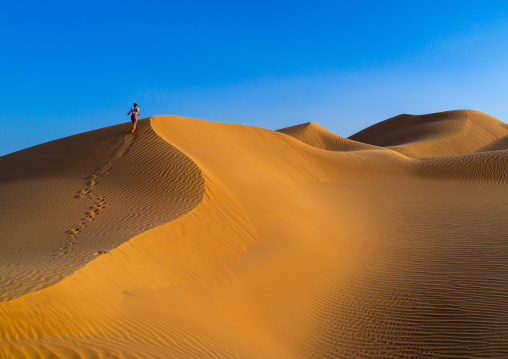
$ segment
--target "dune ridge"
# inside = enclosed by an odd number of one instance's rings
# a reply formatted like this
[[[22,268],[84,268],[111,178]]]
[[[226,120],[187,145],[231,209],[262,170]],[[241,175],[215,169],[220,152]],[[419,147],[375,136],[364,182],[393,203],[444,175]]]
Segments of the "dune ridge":
[[[460,113],[452,121],[444,120],[447,130],[440,134],[432,125],[449,115],[420,116],[413,124],[387,120],[392,128],[397,145],[360,144],[334,135],[315,124],[304,124],[278,132],[247,126],[209,122],[174,116],[156,116],[146,120],[133,145],[125,139],[122,125],[79,135],[97,151],[109,151],[101,163],[71,171],[66,181],[73,184],[54,192],[45,182],[33,192],[48,196],[60,195],[54,206],[72,214],[82,209],[71,205],[82,200],[93,204],[100,196],[107,207],[93,221],[114,233],[122,228],[117,224],[138,202],[150,208],[146,217],[124,217],[142,225],[127,229],[123,238],[89,237],[90,246],[74,244],[70,252],[87,254],[90,258],[71,268],[65,261],[67,277],[38,288],[32,287],[0,304],[0,356],[18,358],[74,357],[89,358],[283,358],[508,357],[508,278],[508,222],[506,216],[508,149],[475,152],[503,138],[504,125],[478,113],[480,121],[468,126]],[[19,166],[8,181],[0,181],[0,194],[11,201],[8,208],[16,208],[16,194],[42,182],[20,163],[45,152],[32,149],[0,159],[0,166]],[[68,150],[60,162],[71,164],[78,154],[70,149],[77,139],[58,140],[50,157],[57,160],[62,147]],[[24,259],[27,244],[20,249],[14,244],[24,242],[21,234],[2,245],[13,253],[5,257]],[[56,167],[41,166],[49,179],[64,177]],[[92,253],[103,241],[112,247],[99,256]],[[488,130],[475,129],[481,135],[472,135],[463,128],[485,124]],[[22,272],[18,278],[34,276],[12,263],[8,270]],[[416,139],[417,129],[427,125],[432,129]],[[46,261],[32,259],[32,266],[46,267]],[[32,223],[45,222],[34,217],[20,217]],[[60,221],[43,217],[56,227]],[[104,215],[118,206],[117,215]],[[379,130],[380,141],[390,136]],[[135,192],[141,182],[145,192]],[[365,132],[374,139],[373,129]]]

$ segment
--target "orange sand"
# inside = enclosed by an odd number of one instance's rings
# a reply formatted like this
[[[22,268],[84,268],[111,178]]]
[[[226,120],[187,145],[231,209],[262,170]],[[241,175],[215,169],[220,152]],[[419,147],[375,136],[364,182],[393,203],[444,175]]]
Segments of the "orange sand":
[[[281,358],[508,357],[508,124],[476,111],[453,111],[427,115],[401,115],[369,127],[346,140],[312,122],[277,131],[170,116],[158,116],[139,121],[139,131],[133,135],[126,123],[38,145],[0,158],[0,358]]]

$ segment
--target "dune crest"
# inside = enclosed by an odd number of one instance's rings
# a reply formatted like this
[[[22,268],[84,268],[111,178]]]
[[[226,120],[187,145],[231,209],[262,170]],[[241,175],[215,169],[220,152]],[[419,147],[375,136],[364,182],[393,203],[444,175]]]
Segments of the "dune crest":
[[[487,146],[500,147],[507,126],[481,113],[422,115],[408,122],[391,119],[365,130],[361,136],[369,145],[341,138],[312,123],[290,127],[277,132],[255,127],[204,121],[174,116],[155,116],[141,123],[137,137],[126,137],[129,125],[119,125],[56,141],[0,158],[0,168],[9,170],[0,182],[7,231],[1,245],[5,261],[1,273],[17,279],[2,284],[11,295],[0,302],[0,357],[25,358],[210,358],[318,358],[471,357],[508,356],[508,268],[507,173],[508,149],[478,151]],[[95,212],[94,202],[102,205],[92,221],[79,233],[65,233],[61,228],[82,211],[84,202]],[[48,266],[53,248],[74,235],[75,243],[58,265],[62,278]],[[39,225],[41,243],[30,249],[32,235],[37,235]],[[46,158],[40,166],[28,170],[26,164]],[[37,213],[43,202],[52,216]]]

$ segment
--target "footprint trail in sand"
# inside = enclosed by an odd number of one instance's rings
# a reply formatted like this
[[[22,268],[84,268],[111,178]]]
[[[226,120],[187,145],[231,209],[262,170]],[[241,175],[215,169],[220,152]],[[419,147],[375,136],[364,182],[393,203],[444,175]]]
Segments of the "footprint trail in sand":
[[[99,169],[86,180],[86,187],[78,192],[75,196],[76,199],[80,199],[84,197],[88,197],[94,201],[94,205],[88,208],[80,222],[71,229],[65,232],[70,236],[65,242],[63,246],[58,249],[56,255],[62,255],[69,254],[72,250],[78,236],[86,227],[90,226],[92,221],[95,221],[104,208],[108,207],[108,205],[105,198],[94,192],[94,188],[99,184],[100,179],[106,175],[110,169],[118,159],[126,155],[134,143],[136,136],[128,134],[122,139],[120,139],[118,149],[113,154]],[[94,254],[102,254],[107,253],[104,251],[99,251]]]

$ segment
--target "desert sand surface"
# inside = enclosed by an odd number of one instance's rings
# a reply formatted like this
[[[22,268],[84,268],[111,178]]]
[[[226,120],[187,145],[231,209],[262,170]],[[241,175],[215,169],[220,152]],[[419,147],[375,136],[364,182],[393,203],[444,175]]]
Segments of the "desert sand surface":
[[[508,350],[508,125],[478,111],[461,110],[424,115],[400,115],[372,126],[348,138],[339,137],[313,122],[274,131],[250,126],[210,122],[174,116],[157,116],[140,120],[138,132],[131,134],[129,124],[121,124],[53,141],[0,157],[0,358],[507,358]]]

